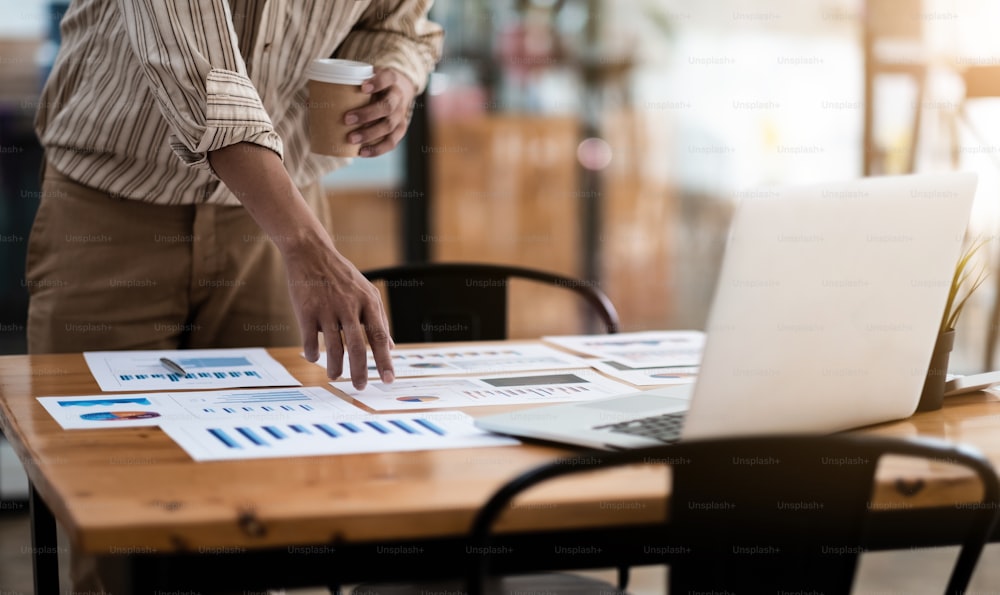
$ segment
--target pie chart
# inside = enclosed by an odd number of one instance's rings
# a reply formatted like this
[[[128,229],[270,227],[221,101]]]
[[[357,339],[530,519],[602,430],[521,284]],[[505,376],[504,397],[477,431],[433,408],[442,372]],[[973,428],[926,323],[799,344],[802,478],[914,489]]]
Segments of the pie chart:
[[[439,397],[431,396],[405,396],[399,397],[396,400],[403,402],[413,403],[426,402],[431,402],[439,400]]]
[[[671,379],[678,379],[691,378],[697,375],[695,374],[689,373],[669,372],[664,373],[658,373],[650,374],[650,378]]]

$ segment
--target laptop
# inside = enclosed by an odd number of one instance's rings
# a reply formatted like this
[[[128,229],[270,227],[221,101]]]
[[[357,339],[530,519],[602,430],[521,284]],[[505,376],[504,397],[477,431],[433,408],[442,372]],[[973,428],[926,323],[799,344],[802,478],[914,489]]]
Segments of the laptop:
[[[977,177],[969,172],[877,177],[847,182],[760,190],[744,198],[736,209],[707,324],[707,339],[696,383],[631,393],[608,399],[547,406],[476,418],[476,425],[486,430],[521,437],[610,449],[633,448],[696,438],[783,433],[828,433],[908,417],[916,410],[971,210]]]

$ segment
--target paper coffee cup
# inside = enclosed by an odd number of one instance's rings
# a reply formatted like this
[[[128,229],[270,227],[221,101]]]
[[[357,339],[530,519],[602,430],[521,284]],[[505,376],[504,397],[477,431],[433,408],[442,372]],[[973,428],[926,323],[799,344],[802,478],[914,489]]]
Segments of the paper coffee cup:
[[[316,59],[305,69],[308,79],[309,103],[309,127],[311,150],[316,153],[342,157],[357,157],[362,146],[348,143],[347,135],[357,127],[344,125],[344,116],[346,112],[367,105],[371,99],[371,95],[361,92],[360,85],[374,74],[372,65],[355,61],[336,59]]]

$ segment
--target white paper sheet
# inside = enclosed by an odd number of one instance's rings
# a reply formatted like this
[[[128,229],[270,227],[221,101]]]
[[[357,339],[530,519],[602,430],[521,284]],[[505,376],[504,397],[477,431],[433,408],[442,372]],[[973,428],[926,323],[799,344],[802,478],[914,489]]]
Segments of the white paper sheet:
[[[391,351],[396,378],[465,374],[490,374],[539,370],[587,368],[591,366],[591,362],[548,346],[535,344],[514,344],[494,345],[478,344],[468,345],[457,344],[442,348],[403,349]],[[367,364],[370,379],[377,379],[378,375],[373,358],[369,352]],[[350,378],[350,367],[345,354],[342,378]],[[321,353],[320,358],[316,363],[326,368],[326,353]]]
[[[549,403],[590,400],[614,396],[635,391],[633,388],[602,376],[592,370],[582,369],[542,373],[494,375],[490,376],[425,378],[398,380],[388,385],[378,382],[370,382],[363,391],[356,390],[349,381],[330,382],[333,386],[376,411],[406,410],[534,403]]]
[[[630,333],[565,336],[545,336],[543,340],[567,349],[604,360],[610,360],[632,368],[651,367],[696,366],[700,363],[706,335],[701,331],[645,331]]]
[[[124,394],[62,397],[56,396],[37,397],[40,403],[64,429],[85,429],[157,426],[170,421],[199,420],[247,420],[263,422],[301,414],[318,413],[354,413],[361,410],[321,387],[292,388]]]
[[[660,367],[648,368],[631,368],[615,362],[597,362],[593,364],[594,368],[612,377],[639,387],[649,387],[691,383],[695,381],[700,367],[694,366]]]
[[[460,412],[439,412],[412,414],[377,415],[363,414],[358,410],[357,414],[313,415],[284,419],[280,423],[200,422],[191,423],[171,422],[162,425],[163,430],[196,461],[209,461],[403,451],[430,450],[515,445],[517,440],[485,432],[475,427],[470,416]]]
[[[235,349],[116,351],[85,352],[84,356],[93,375],[103,391],[139,391],[288,386],[302,386],[300,382],[262,348]],[[183,376],[169,371],[159,360],[164,357],[179,364],[187,374]]]

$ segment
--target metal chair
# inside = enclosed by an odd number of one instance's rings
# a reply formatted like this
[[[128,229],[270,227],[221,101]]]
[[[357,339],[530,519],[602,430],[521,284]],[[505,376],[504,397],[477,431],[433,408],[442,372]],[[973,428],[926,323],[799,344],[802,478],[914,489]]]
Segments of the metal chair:
[[[507,322],[508,286],[511,279],[520,279],[551,285],[558,289],[573,291],[581,297],[599,319],[604,330],[610,333],[617,332],[619,321],[617,311],[607,295],[593,283],[544,271],[517,266],[471,263],[429,263],[397,266],[370,270],[362,272],[370,281],[385,281],[393,338],[400,343],[495,340],[507,339]]]
[[[966,589],[977,561],[995,525],[1000,509],[1000,482],[990,463],[980,454],[960,445],[847,434],[843,435],[758,437],[705,440],[617,452],[594,451],[540,466],[508,482],[487,501],[475,518],[469,538],[471,552],[489,552],[496,537],[492,528],[517,495],[540,483],[562,476],[623,465],[662,464],[673,468],[666,521],[651,532],[637,533],[632,541],[636,563],[669,563],[670,593],[711,592],[850,592],[859,556],[868,544],[889,543],[889,549],[932,543],[946,530],[964,536],[946,593],[961,593]],[[879,460],[888,454],[915,457],[967,467],[977,475],[984,495],[979,503],[948,508],[912,509],[872,505],[874,479]],[[469,594],[496,593],[488,555],[476,555],[467,579]],[[666,552],[658,562],[642,559],[641,552]],[[913,489],[902,477],[897,482],[904,497]]]

